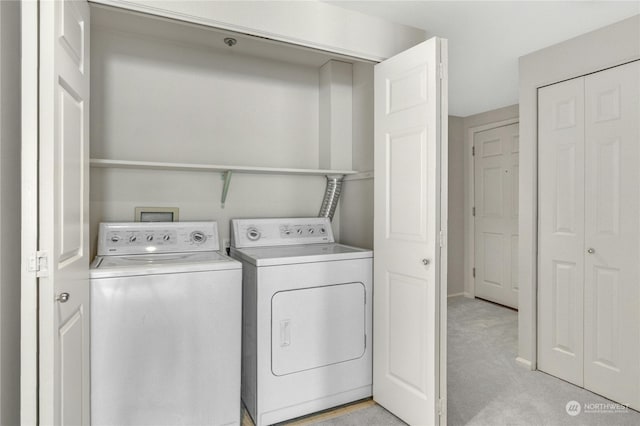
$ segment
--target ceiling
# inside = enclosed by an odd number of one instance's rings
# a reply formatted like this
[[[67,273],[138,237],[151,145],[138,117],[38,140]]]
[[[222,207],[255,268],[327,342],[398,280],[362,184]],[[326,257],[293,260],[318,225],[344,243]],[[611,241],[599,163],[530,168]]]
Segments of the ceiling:
[[[449,40],[449,114],[463,117],[518,103],[518,58],[527,54],[640,13],[640,0],[632,1],[387,1],[329,1],[328,3],[403,24],[424,29],[428,37],[438,36]]]

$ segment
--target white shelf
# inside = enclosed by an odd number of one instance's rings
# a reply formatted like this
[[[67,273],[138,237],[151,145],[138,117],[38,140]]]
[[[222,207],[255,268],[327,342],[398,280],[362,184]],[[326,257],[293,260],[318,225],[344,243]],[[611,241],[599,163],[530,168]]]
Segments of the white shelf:
[[[351,175],[359,173],[351,170],[300,169],[290,168],[255,167],[249,166],[216,165],[204,164],[178,163],[137,161],[102,159],[91,159],[90,162],[91,167],[108,168],[141,169],[208,172],[212,172],[227,173],[225,172],[256,174],[302,175],[318,176],[331,175]]]

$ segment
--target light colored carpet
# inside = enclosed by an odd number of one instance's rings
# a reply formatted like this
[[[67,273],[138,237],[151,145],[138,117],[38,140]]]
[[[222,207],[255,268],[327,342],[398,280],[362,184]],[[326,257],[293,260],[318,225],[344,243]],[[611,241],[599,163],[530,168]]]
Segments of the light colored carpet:
[[[516,363],[517,347],[517,312],[482,300],[457,297],[449,299],[448,307],[448,425],[594,425],[640,425],[640,413],[630,410],[625,413],[581,413],[576,416],[569,416],[566,411],[568,401],[578,401],[581,405],[593,403],[611,403],[607,399],[541,372],[527,370]]]
[[[612,402],[597,395],[539,371],[529,371],[515,363],[517,348],[517,312],[482,300],[455,297],[448,300],[448,424],[452,426],[465,425],[485,425],[490,426],[513,425],[547,425],[552,426],[575,425],[640,425],[640,413],[630,410],[625,413],[581,413],[576,416],[569,416],[566,411],[566,404],[573,400],[583,404]],[[406,424],[378,405],[372,405],[344,415],[308,423],[313,425],[348,426],[372,425],[379,426],[400,426]]]

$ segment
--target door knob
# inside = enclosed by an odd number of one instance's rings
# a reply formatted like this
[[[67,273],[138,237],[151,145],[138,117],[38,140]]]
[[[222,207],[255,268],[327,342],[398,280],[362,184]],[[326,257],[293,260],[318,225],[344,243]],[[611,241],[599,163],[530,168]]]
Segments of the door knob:
[[[589,254],[593,254],[595,253],[595,249],[593,248],[588,248],[587,251]]]
[[[70,298],[70,294],[66,292],[62,293],[55,299],[59,302],[62,303],[66,303],[69,299]]]
[[[425,258],[423,259],[422,260],[423,265],[425,265],[425,266],[430,264],[430,260]]]

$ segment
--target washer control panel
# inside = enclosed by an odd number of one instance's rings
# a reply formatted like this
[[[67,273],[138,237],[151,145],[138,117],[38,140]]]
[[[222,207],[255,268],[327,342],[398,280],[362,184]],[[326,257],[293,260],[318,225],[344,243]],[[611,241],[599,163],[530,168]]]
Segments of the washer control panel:
[[[332,231],[330,220],[326,218],[308,218],[266,219],[232,219],[232,246],[237,248],[250,247],[273,246],[304,244],[329,243],[335,242]]]
[[[172,253],[179,252],[212,251],[219,250],[217,222],[138,222],[126,223],[101,223],[99,227],[98,246],[98,255],[114,255],[152,253]]]

